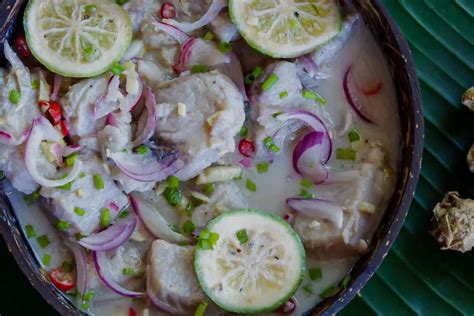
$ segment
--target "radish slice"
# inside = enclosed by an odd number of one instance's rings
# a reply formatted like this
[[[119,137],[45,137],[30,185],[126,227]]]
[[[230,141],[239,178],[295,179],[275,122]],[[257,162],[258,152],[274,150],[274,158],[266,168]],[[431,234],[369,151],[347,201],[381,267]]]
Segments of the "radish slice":
[[[319,220],[328,220],[335,224],[336,227],[340,229],[343,225],[343,209],[339,206],[332,202],[326,200],[318,199],[290,198],[286,200],[287,205],[294,211],[304,216],[309,218],[313,218]]]
[[[26,145],[25,154],[25,163],[27,171],[36,182],[45,187],[56,187],[64,185],[75,180],[78,176],[82,168],[82,162],[76,159],[73,168],[65,178],[53,180],[52,179],[48,179],[41,175],[37,167],[36,157],[40,151],[40,145],[43,140],[48,139],[52,139],[46,135],[51,133],[48,129],[48,124],[53,131],[56,132],[47,120],[41,117],[40,118],[33,120],[33,126]]]
[[[162,22],[156,22],[155,24],[155,28],[162,31],[176,39],[181,45],[185,43],[189,38],[189,35],[188,35],[176,27],[166,23]]]
[[[343,80],[343,88],[345,95],[347,101],[357,115],[363,120],[369,123],[374,123],[367,114],[365,110],[360,102],[360,100],[363,96],[360,95],[352,82],[352,65],[350,65],[346,71]]]
[[[175,27],[184,32],[189,33],[205,26],[211,22],[215,19],[222,9],[228,6],[227,0],[213,0],[207,12],[198,20],[192,23],[184,22],[180,22],[170,19],[164,19],[163,22]]]
[[[130,237],[134,232],[137,225],[137,218],[131,215],[128,220],[116,223],[105,230],[81,239],[78,243],[84,247],[91,250],[96,251],[107,251],[115,249],[123,244],[128,241]]]
[[[88,272],[87,255],[83,248],[80,247],[76,244],[69,241],[65,241],[66,245],[70,248],[73,253],[75,259],[76,267],[76,288],[80,295],[80,301],[87,290],[88,282]]]
[[[181,315],[185,314],[185,311],[177,308],[173,306],[168,303],[164,302],[159,299],[158,298],[153,291],[152,286],[151,277],[151,273],[148,272],[147,275],[147,286],[146,284],[147,290],[147,294],[150,299],[155,306],[163,312],[173,315]]]
[[[145,125],[135,140],[132,141],[133,148],[141,145],[150,139],[154,133],[157,124],[156,109],[156,102],[154,94],[152,92],[151,88],[147,87],[145,93],[145,102],[146,112],[144,111],[142,115],[143,117],[145,114],[146,121]]]
[[[102,268],[104,264],[108,260],[106,256],[106,252],[98,251],[93,253],[94,264],[98,275],[103,284],[108,288],[119,295],[130,298],[139,298],[144,296],[145,294],[141,292],[132,291],[124,288],[113,280],[111,276],[109,276],[106,270]]]
[[[329,170],[325,165],[329,159],[328,159],[331,155],[331,151],[329,137],[328,138],[324,132],[311,132],[304,136],[300,142],[296,146],[293,153],[293,166],[294,170],[305,177],[312,179],[318,184],[327,181],[329,174]]]

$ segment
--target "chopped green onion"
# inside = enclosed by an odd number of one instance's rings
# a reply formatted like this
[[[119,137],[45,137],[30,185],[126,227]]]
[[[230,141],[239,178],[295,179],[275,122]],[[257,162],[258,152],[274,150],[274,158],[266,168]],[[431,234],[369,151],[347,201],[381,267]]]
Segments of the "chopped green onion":
[[[208,306],[208,303],[206,302],[201,302],[198,306],[194,314],[194,316],[204,316],[206,310]]]
[[[200,232],[197,243],[197,247],[198,247],[204,250],[213,250],[214,245],[216,244],[219,238],[219,234],[212,232],[207,229],[205,229]]]
[[[75,207],[74,209],[74,213],[78,215],[79,216],[84,216],[86,212],[85,211],[85,210],[79,207]]]
[[[173,188],[167,187],[164,192],[164,195],[170,205],[175,206],[177,206],[182,200],[182,194],[179,188]]]
[[[349,141],[352,142],[350,143],[356,142],[361,140],[361,138],[360,134],[357,129],[353,128],[348,134]]]
[[[271,117],[276,118],[282,114],[284,113],[281,111],[277,112],[276,112],[271,115],[273,116]]]
[[[310,192],[305,189],[301,189],[299,195],[301,197],[307,199],[312,199],[314,198],[314,194]]]
[[[66,261],[65,260],[62,264],[62,270],[65,272],[71,272],[73,270],[73,266],[70,262]]]
[[[246,182],[246,186],[249,191],[256,192],[257,188],[256,184],[250,179],[247,179]]]
[[[78,155],[78,153],[74,153],[72,154],[65,158],[67,159],[65,161],[67,166],[73,166],[75,162],[75,160]]]
[[[185,240],[186,241],[179,241],[178,244],[180,246],[186,246],[190,245],[190,242]]]
[[[263,140],[264,145],[270,150],[277,153],[278,152],[280,151],[280,148],[274,144],[273,138],[269,136]]]
[[[82,239],[83,238],[84,238],[89,236],[82,233],[77,233],[76,236],[76,240],[78,241]]]
[[[239,136],[243,138],[247,137],[248,133],[248,128],[244,126],[240,129],[239,134]]]
[[[36,231],[35,231],[33,226],[29,224],[30,225],[26,225],[24,229],[25,229],[25,232],[28,239],[34,237],[36,237]]]
[[[351,280],[351,276],[350,275],[346,275],[341,282],[341,284],[342,288],[346,289]]]
[[[204,194],[208,195],[212,194],[215,190],[216,186],[215,183],[208,183],[203,186],[202,190]]]
[[[307,189],[311,189],[313,186],[313,182],[311,180],[303,178],[300,182],[301,186]]]
[[[192,215],[193,209],[194,211],[194,206],[190,203],[188,203],[185,208],[184,211],[186,215],[186,216],[191,217]]]
[[[90,15],[91,14],[95,13],[97,11],[97,7],[98,6],[91,4],[84,6],[85,12],[85,13]]]
[[[302,288],[304,292],[308,295],[313,295],[314,293],[312,286],[309,284],[305,284],[307,285],[303,286],[303,288]]]
[[[357,151],[354,150],[350,148],[338,148],[336,151],[336,158],[340,160],[350,160],[355,161],[357,156]]]
[[[231,43],[227,42],[221,42],[218,44],[218,48],[222,53],[226,54],[232,51],[232,47]]]
[[[334,295],[337,288],[334,285],[330,285],[319,294],[320,298],[322,298],[323,299]]]
[[[214,33],[213,33],[210,31],[209,31],[204,35],[203,39],[208,41],[212,41],[215,37]]]
[[[50,263],[51,259],[51,255],[47,254],[44,254],[42,261],[43,265],[48,266]]]
[[[270,164],[268,163],[270,162],[266,162],[264,163],[259,163],[256,165],[257,171],[260,174],[268,172]]]
[[[40,89],[39,88],[40,84],[38,80],[34,79],[36,80],[32,80],[31,85],[34,90]]]
[[[246,229],[243,229],[236,232],[236,236],[238,240],[241,245],[245,244],[248,240],[248,236],[247,231]]]
[[[100,221],[100,225],[102,228],[106,228],[111,225],[110,224],[111,219],[110,218],[110,209],[108,208],[103,208],[101,211]]]
[[[209,70],[208,66],[204,65],[193,65],[191,69],[191,72],[194,73],[205,73],[209,71]]]
[[[64,185],[58,187],[58,189],[69,191],[70,191],[72,187],[73,181],[72,181],[68,183],[67,183]]]
[[[254,75],[250,73],[251,74],[247,74],[244,78],[244,80],[245,84],[249,85],[254,84],[252,83],[256,80],[255,79]]]
[[[186,220],[183,225],[183,231],[185,234],[190,235],[196,230],[196,226],[192,221],[188,220]]]
[[[252,71],[252,75],[256,78],[259,78],[263,73],[264,72],[262,68],[259,66],[255,67]]]
[[[58,230],[63,231],[67,230],[67,229],[71,228],[71,224],[68,222],[61,220],[57,222],[56,227]]]
[[[135,270],[132,268],[125,268],[122,270],[122,274],[126,276],[129,276],[135,274]]]
[[[84,294],[81,306],[84,309],[88,309],[90,301],[94,298],[95,292],[91,290],[89,290]]]
[[[308,270],[310,279],[314,281],[323,279],[322,278],[322,272],[321,268],[312,268]]]
[[[285,98],[289,96],[287,95],[289,95],[287,91],[284,91],[280,93],[279,96],[280,99],[284,99]]]
[[[39,191],[37,191],[23,197],[23,199],[24,201],[28,203],[26,204],[30,204],[36,201],[40,198],[40,194]]]
[[[120,219],[126,218],[129,214],[129,211],[127,210],[125,210],[121,212],[120,213],[118,216]]]
[[[115,65],[114,63],[111,69],[110,69],[113,74],[118,76],[119,75],[126,69],[125,66],[119,63],[115,63]]]
[[[20,92],[18,92],[18,91],[14,89],[10,91],[9,97],[9,101],[13,104],[18,104],[20,102],[21,96]]]
[[[85,177],[86,175],[86,173],[85,172],[81,172],[79,175],[79,179],[81,179]]]
[[[180,184],[180,181],[178,177],[174,176],[170,176],[167,180],[168,186],[170,188],[179,188]]]
[[[37,241],[41,248],[45,248],[50,244],[49,237],[48,239],[47,235],[43,235],[39,237],[38,236]]]
[[[323,105],[324,105],[327,103],[326,99],[325,99],[320,95],[315,92],[307,90],[304,90],[303,93],[303,97],[316,101]]]
[[[143,145],[140,146],[134,149],[135,152],[141,155],[144,155],[148,153],[149,149],[147,146]]]
[[[279,81],[279,78],[276,74],[272,73],[263,83],[261,87],[264,91],[268,91],[271,88]]]
[[[104,184],[102,176],[100,174],[96,174],[93,176],[93,180],[95,188],[98,190],[104,189]]]

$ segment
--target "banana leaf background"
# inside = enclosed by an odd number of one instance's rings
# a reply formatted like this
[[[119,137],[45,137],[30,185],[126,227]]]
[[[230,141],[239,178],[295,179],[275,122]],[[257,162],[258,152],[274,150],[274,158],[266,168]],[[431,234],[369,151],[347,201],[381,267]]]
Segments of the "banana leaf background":
[[[474,0],[383,0],[385,4],[404,32],[410,44],[417,66],[425,109],[426,140],[422,172],[415,198],[405,224],[395,244],[380,268],[360,294],[342,311],[339,315],[474,315],[474,256],[473,252],[463,254],[447,251],[440,251],[434,240],[429,234],[431,211],[436,203],[441,200],[446,191],[456,190],[466,197],[474,198],[474,175],[467,170],[465,159],[467,150],[474,141],[474,113],[470,113],[460,102],[461,94],[474,83]],[[5,316],[16,315],[52,315],[56,314],[39,296],[21,273],[1,240],[0,243],[0,314]]]

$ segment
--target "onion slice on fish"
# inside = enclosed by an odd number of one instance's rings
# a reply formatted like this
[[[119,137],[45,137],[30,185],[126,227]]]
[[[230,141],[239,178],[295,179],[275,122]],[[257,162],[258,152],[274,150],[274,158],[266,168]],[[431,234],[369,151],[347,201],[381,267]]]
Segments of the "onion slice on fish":
[[[307,72],[310,77],[315,77],[317,72],[317,67],[312,57],[308,54],[307,54],[298,58],[298,63],[300,63],[303,67],[303,69]]]
[[[93,253],[93,258],[95,267],[98,275],[103,284],[112,291],[121,296],[131,298],[137,298],[144,297],[145,293],[133,291],[124,288],[120,285],[107,273],[107,269],[104,269],[104,262],[108,261],[105,251],[97,251]]]
[[[339,206],[332,202],[325,200],[317,199],[291,198],[287,198],[286,202],[290,209],[303,216],[314,219],[319,220],[328,220],[332,222],[338,228],[342,228],[343,224],[343,209]]]
[[[132,141],[133,148],[141,145],[150,139],[154,133],[157,124],[156,109],[156,102],[154,94],[152,92],[151,88],[147,87],[145,90],[145,103],[146,111],[143,112],[142,116],[145,116],[146,121],[145,125],[135,140]]]
[[[343,88],[346,99],[349,104],[355,113],[364,121],[370,123],[374,123],[372,119],[368,115],[366,111],[361,103],[361,100],[363,97],[352,80],[352,73],[353,65],[350,65],[347,69],[344,76],[343,81]]]
[[[304,177],[311,179],[316,183],[323,183],[328,179],[329,173],[329,168],[325,165],[331,155],[330,140],[329,136],[322,132],[315,131],[306,134],[296,146],[293,152],[292,162],[294,170]]]
[[[130,237],[133,233],[137,225],[137,218],[134,216],[129,216],[126,220],[118,222],[104,230],[100,232],[81,239],[78,243],[84,247],[90,250],[97,251],[107,251],[115,249],[123,244],[128,241]]]
[[[78,292],[80,296],[79,300],[81,300],[87,289],[88,283],[88,272],[87,255],[84,249],[76,244],[69,241],[65,241],[66,245],[70,248],[74,256],[76,267],[76,287]]]
[[[188,35],[179,29],[175,26],[162,22],[156,22],[154,25],[156,29],[161,30],[175,39],[182,45],[183,44],[189,39],[189,35]]]
[[[0,143],[5,145],[12,146],[17,146],[23,143],[27,138],[31,130],[31,129],[27,128],[22,134],[19,138],[15,138],[13,135],[5,131],[0,130]]]

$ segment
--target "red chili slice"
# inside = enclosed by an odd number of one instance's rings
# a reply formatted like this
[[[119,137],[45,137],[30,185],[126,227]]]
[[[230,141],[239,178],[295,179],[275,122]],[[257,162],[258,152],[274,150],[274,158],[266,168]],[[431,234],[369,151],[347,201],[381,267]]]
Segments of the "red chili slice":
[[[53,269],[50,273],[50,277],[51,281],[57,288],[63,292],[66,292],[74,288],[76,285],[75,281],[71,273],[65,272],[60,268],[55,268],[57,269]]]
[[[130,307],[129,310],[129,316],[136,316],[137,314],[134,308],[132,307]]]
[[[69,129],[67,125],[66,121],[62,120],[58,125],[55,126],[57,126],[61,129],[60,130],[64,137],[70,136],[69,135]]]
[[[46,101],[39,101],[38,104],[40,108],[40,110],[44,113],[46,113],[48,110],[50,106],[50,103]]]
[[[238,147],[239,151],[243,156],[248,157],[252,157],[256,151],[255,146],[253,142],[247,139],[242,139],[239,143]]]
[[[28,57],[32,56],[32,54],[26,41],[24,34],[20,34],[16,37],[15,41],[15,45],[16,49],[20,55],[24,57]]]
[[[50,115],[54,125],[59,124],[62,118],[62,115],[61,106],[59,103],[52,101],[51,103],[50,101],[50,106],[48,110],[48,112]]]
[[[363,88],[362,91],[365,96],[371,96],[375,95],[380,92],[383,87],[383,82],[380,82],[375,86],[367,88]]]
[[[176,17],[177,13],[176,8],[172,3],[166,2],[161,6],[161,8],[160,13],[162,18],[167,19],[172,19]]]
[[[278,308],[275,312],[278,314],[290,314],[294,312],[298,304],[296,299],[294,298],[290,298],[286,303]]]

